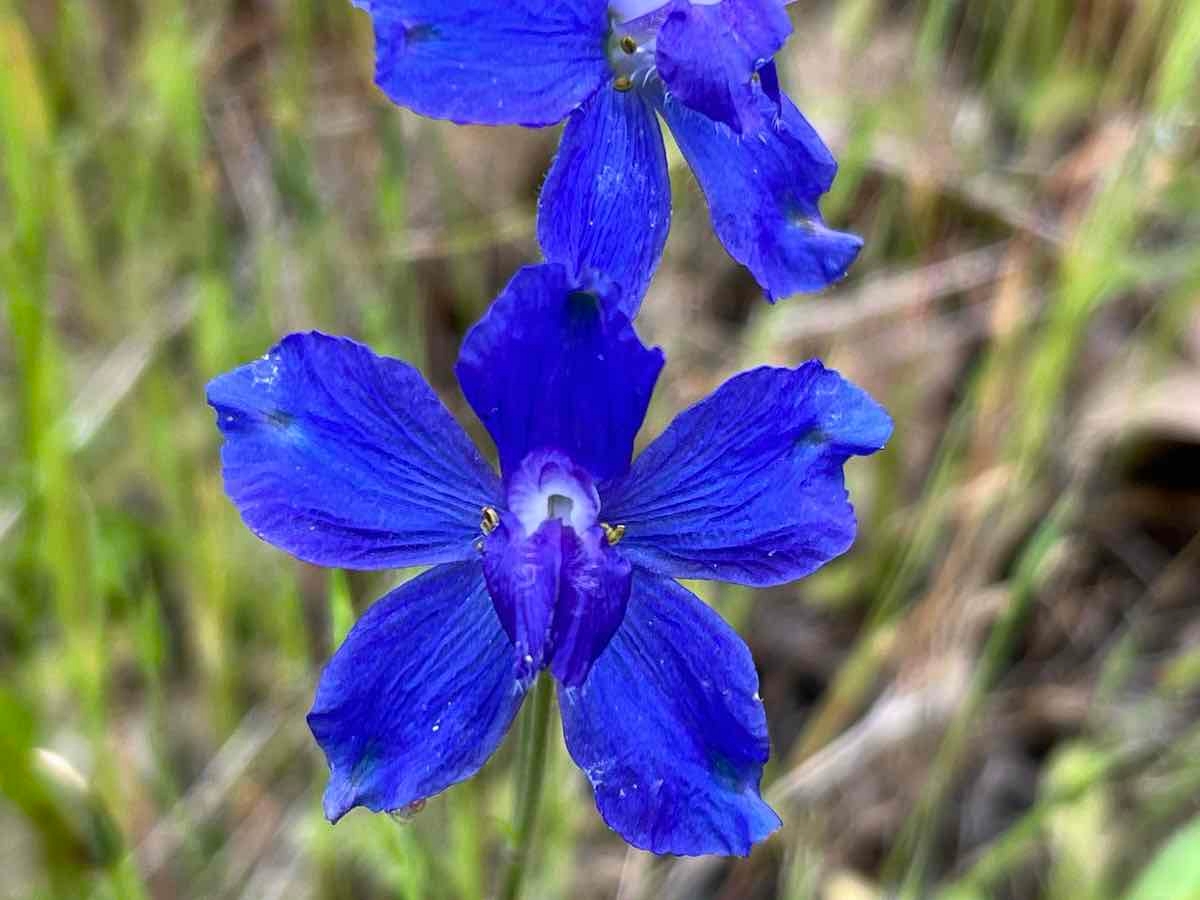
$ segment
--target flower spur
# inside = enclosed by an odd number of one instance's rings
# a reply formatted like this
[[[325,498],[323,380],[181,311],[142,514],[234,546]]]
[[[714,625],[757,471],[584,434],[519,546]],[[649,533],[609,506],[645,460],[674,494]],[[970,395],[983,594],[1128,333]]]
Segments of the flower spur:
[[[799,292],[817,291],[842,277],[862,247],[859,237],[826,228],[817,204],[832,183],[838,166],[816,132],[780,89],[773,59],[792,29],[782,0],[404,0],[356,0],[372,17],[376,37],[377,83],[394,102],[427,116],[475,124],[544,126],[567,120],[560,147],[539,201],[538,236],[548,261],[563,263],[581,283],[598,268],[623,287],[625,298],[640,299],[663,251],[670,222],[670,182],[658,117],[665,119],[706,197],[716,233],[732,257],[749,269],[771,301]],[[603,236],[591,242],[602,255],[578,255],[578,232],[587,228]]]
[[[347,339],[313,333],[289,335],[263,358],[213,380],[207,393],[225,440],[222,455],[226,489],[248,526],[262,539],[314,564],[364,569],[433,565],[375,603],[355,625],[322,674],[308,723],[332,767],[324,811],[334,822],[357,804],[376,811],[403,810],[474,774],[499,745],[536,674],[545,669],[555,676],[567,750],[589,779],[603,820],[632,845],[662,854],[744,854],[780,824],[758,792],[769,739],[752,658],[739,636],[675,578],[716,578],[751,585],[781,584],[809,573],[850,546],[856,528],[841,476],[846,458],[878,450],[890,434],[890,419],[865,393],[813,360],[795,369],[761,368],[738,375],[682,414],[631,463],[633,443],[664,359],[660,351],[646,348],[611,297],[577,291],[563,266],[550,264],[522,269],[464,341],[457,369],[463,392],[496,444],[503,478],[498,478],[415,369]]]

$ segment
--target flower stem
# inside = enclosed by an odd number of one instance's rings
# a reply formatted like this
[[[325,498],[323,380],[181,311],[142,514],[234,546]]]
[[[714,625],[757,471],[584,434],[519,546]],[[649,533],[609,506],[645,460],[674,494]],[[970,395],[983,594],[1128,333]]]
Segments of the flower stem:
[[[514,850],[498,897],[502,900],[519,900],[528,861],[540,803],[547,751],[547,742],[553,693],[553,678],[542,672],[535,685],[531,708],[523,721],[517,766],[517,783]]]

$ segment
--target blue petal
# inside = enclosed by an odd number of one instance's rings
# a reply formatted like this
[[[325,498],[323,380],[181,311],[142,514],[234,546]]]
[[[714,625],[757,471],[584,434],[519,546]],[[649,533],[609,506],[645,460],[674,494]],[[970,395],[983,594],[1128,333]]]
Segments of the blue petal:
[[[531,450],[557,449],[588,470],[594,479],[613,477],[627,471],[634,439],[642,421],[664,357],[659,349],[649,350],[638,339],[628,319],[601,296],[579,290],[562,266],[551,264],[522,268],[464,340],[456,370],[465,395],[494,440],[507,479]]]
[[[483,562],[487,586],[498,616],[515,650],[515,674],[527,683],[547,662],[558,681],[570,685],[580,684],[621,623],[630,591],[630,564],[610,548],[599,526],[579,534],[558,519],[547,520],[531,535],[526,536],[513,516],[506,514],[500,526],[485,539]]]
[[[570,687],[583,683],[595,661],[607,646],[623,620],[630,592],[631,565],[610,547],[600,527],[594,527],[578,535],[572,530],[567,531],[559,598],[552,622],[553,653],[551,670],[559,682]]]
[[[671,94],[692,109],[713,120],[724,123],[739,134],[762,129],[778,112],[778,104],[765,119],[752,80],[755,72],[772,58],[784,44],[791,31],[791,23],[780,0],[724,0],[714,5],[697,5],[679,2],[658,31],[656,54],[657,69]]]
[[[516,124],[538,126],[557,123],[612,77],[606,55],[606,38],[609,27],[605,0],[576,0],[568,3],[546,0],[358,0],[373,18],[376,44],[376,82],[395,103],[431,117],[484,125]]]
[[[326,754],[332,775],[323,800],[326,817],[335,822],[357,804],[376,812],[401,810],[475,774],[499,745],[521,703],[525,690],[513,673],[511,646],[490,603],[478,561],[435,567],[378,600],[357,623],[323,672],[307,723]]]
[[[619,482],[601,486],[602,515],[607,522],[627,525],[618,549],[634,563],[673,577],[718,579],[758,586],[782,583],[802,577],[849,548],[855,533],[855,518],[844,488],[842,467],[849,456],[873,453],[884,445],[891,432],[890,418],[866,393],[814,359],[796,369],[759,368],[732,378],[706,399],[683,412],[637,459],[629,474]]]
[[[482,505],[495,505],[500,492],[497,478],[418,372],[403,361],[378,356],[356,341],[314,333],[290,335],[259,360],[212,380],[207,393],[226,441],[222,453],[226,490],[251,530],[261,538],[311,563],[351,568],[388,568],[472,558]]]
[[[538,238],[547,260],[562,263],[582,284],[597,274],[619,286],[621,308],[629,317],[635,314],[665,246],[670,220],[670,182],[665,151],[656,113],[639,92],[602,89],[569,118],[558,152],[539,200]]]
[[[597,806],[606,823],[632,845],[655,853],[743,855],[780,826],[779,817],[760,799],[759,784],[769,749],[765,715],[757,695],[758,683],[751,655],[737,634],[700,600],[676,583],[635,569],[631,596],[623,624],[580,688],[560,687],[559,699],[567,748],[594,787]]]
[[[781,110],[783,99],[776,64],[772,61],[759,69],[760,82],[764,95],[773,103],[776,110]]]
[[[563,525],[559,519],[545,521],[534,534],[527,537],[514,516],[505,513],[499,526],[484,539],[483,564],[488,589],[498,616],[514,648],[517,676],[527,680],[543,667],[547,654],[551,623],[559,593],[559,583],[563,552]]]
[[[781,96],[781,115],[760,132],[740,137],[726,126],[716,123],[668,95],[661,103],[662,112],[708,201],[715,231],[732,257],[750,269],[771,302],[797,292],[814,292],[843,277],[861,248],[861,238],[826,228],[818,208],[819,197],[829,189],[836,171],[836,162],[813,129],[787,97]],[[768,113],[774,101],[761,94],[759,103]]]

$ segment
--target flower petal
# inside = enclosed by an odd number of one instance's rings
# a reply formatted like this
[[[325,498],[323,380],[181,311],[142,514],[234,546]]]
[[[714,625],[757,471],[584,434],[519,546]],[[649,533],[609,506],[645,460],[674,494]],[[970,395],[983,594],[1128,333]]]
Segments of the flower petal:
[[[802,577],[849,548],[855,532],[855,518],[844,488],[842,467],[849,456],[873,453],[884,445],[891,432],[890,418],[866,393],[814,359],[794,370],[762,367],[734,377],[707,398],[682,413],[636,460],[629,474],[619,482],[601,486],[602,516],[610,523],[627,525],[619,550],[635,564],[672,577],[718,579],[758,586],[782,583]]]
[[[552,0],[454,0],[356,0],[373,17],[376,45],[376,82],[393,102],[427,116],[483,125],[517,124],[539,126],[557,123],[612,77],[606,55],[606,38],[609,27],[605,0],[577,0],[569,3]]]
[[[596,659],[601,655],[624,618],[631,582],[631,565],[610,547],[601,528],[597,526],[578,534],[572,530],[566,531],[559,599],[553,617],[551,635],[553,650],[551,670],[559,682],[570,687],[583,683]]]
[[[304,560],[320,565],[367,569],[451,561],[473,557],[482,505],[495,505],[500,489],[495,475],[419,373],[403,361],[379,356],[352,340],[315,333],[289,335],[261,359],[213,379],[207,392],[225,439],[222,456],[226,491],[257,536]]]
[[[528,680],[543,667],[547,653],[552,618],[558,598],[563,551],[563,523],[557,519],[546,521],[531,535],[527,536],[514,516],[506,514],[497,528],[484,539],[483,564],[488,590],[497,614],[514,648],[516,674],[523,679]]]
[[[598,274],[618,285],[622,312],[634,316],[665,247],[670,221],[670,183],[665,151],[656,113],[638,91],[599,90],[567,122],[556,158],[541,193],[538,215],[538,238],[547,260],[561,263],[583,284]]]
[[[698,598],[673,581],[635,569],[631,596],[623,623],[581,687],[559,687],[559,699],[567,748],[594,787],[597,806],[606,823],[632,845],[655,853],[743,855],[781,825],[779,818],[759,796],[759,782],[769,749],[765,715],[757,694],[758,680],[749,651],[738,635]]]
[[[485,539],[483,562],[487,586],[500,621],[515,649],[515,672],[526,684],[547,662],[558,681],[570,685],[580,684],[621,623],[630,591],[630,564],[610,548],[599,526],[578,534],[559,519],[545,520],[533,534],[526,536],[513,516],[506,515],[499,526]]]
[[[627,318],[605,298],[578,289],[562,265],[549,264],[521,269],[463,341],[456,370],[465,395],[496,443],[505,478],[510,477],[530,450],[558,449],[597,479],[612,477],[627,471],[635,435],[640,427],[663,360],[662,351],[644,347]]]
[[[836,171],[836,162],[809,123],[786,97],[781,95],[781,115],[760,132],[741,136],[700,114],[668,95],[660,101],[662,112],[708,201],[715,231],[732,257],[750,269],[771,302],[798,292],[814,292],[843,277],[861,248],[861,238],[826,228],[818,208],[819,197],[829,189]],[[768,112],[774,102],[760,90],[759,105]]]
[[[755,72],[772,58],[784,44],[792,30],[789,18],[781,0],[723,0],[713,6],[678,2],[658,32],[656,55],[657,69],[671,94],[693,110],[711,119],[725,124],[738,134],[761,130],[778,112],[778,105],[765,117],[752,83]]]
[[[381,598],[359,620],[323,672],[307,723],[328,758],[332,775],[324,797],[325,814],[334,823],[356,805],[375,811],[399,811],[473,775],[498,747],[523,699],[524,686],[514,677],[511,646],[491,605],[478,561],[434,567]]]

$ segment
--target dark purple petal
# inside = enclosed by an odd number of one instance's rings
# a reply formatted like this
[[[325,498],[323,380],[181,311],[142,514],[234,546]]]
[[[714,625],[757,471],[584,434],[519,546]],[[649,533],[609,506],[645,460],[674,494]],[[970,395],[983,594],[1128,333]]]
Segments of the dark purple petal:
[[[862,247],[861,238],[826,228],[818,208],[819,198],[829,189],[836,171],[836,162],[813,129],[787,97],[782,97],[781,116],[759,132],[740,136],[724,125],[718,124],[669,96],[661,100],[661,109],[708,202],[715,231],[731,256],[750,270],[771,301],[799,292],[815,292],[842,278]],[[760,88],[759,103],[766,115],[775,105]]]
[[[608,24],[606,0],[504,0],[356,0],[372,16],[376,42],[376,81],[390,99],[423,115],[466,123],[490,125],[515,124],[541,126],[558,122],[612,77],[606,55]]]
[[[604,650],[623,620],[630,591],[631,565],[610,547],[602,529],[597,526],[580,533],[569,531],[565,546],[559,599],[554,613],[551,630],[553,649],[551,670],[560,683],[571,687],[584,681],[596,659]]]
[[[521,269],[464,340],[456,369],[464,394],[494,439],[506,479],[531,450],[557,449],[588,470],[594,479],[612,477],[628,470],[634,437],[640,427],[663,360],[661,351],[644,347],[627,318],[597,294],[579,290],[562,265],[548,264]]]
[[[482,506],[496,504],[500,492],[497,478],[418,372],[403,361],[378,356],[352,340],[315,333],[289,335],[261,359],[212,380],[207,394],[225,438],[222,457],[226,491],[255,535],[311,563],[351,568],[388,568],[472,558]]]
[[[307,723],[328,758],[332,775],[324,797],[325,816],[335,822],[357,804],[375,811],[400,811],[473,775],[498,747],[523,699],[524,686],[514,677],[511,646],[489,600],[478,561],[437,566],[383,597],[360,619],[324,670]]]
[[[638,92],[603,88],[569,117],[558,153],[541,193],[538,215],[538,238],[547,260],[562,263],[579,283],[586,283],[597,275],[618,285],[619,306],[629,317],[635,314],[665,246],[670,220],[670,182],[664,146],[655,111]]]
[[[514,516],[505,513],[499,527],[484,539],[483,564],[488,590],[499,618],[514,648],[515,670],[520,678],[527,680],[540,671],[546,659],[551,623],[558,597],[563,551],[563,524],[557,519],[546,521],[531,535],[527,536]]]
[[[657,69],[672,96],[693,110],[712,120],[724,123],[739,134],[761,130],[778,112],[778,101],[773,109],[760,107],[752,79],[756,72],[773,58],[791,32],[791,24],[781,0],[724,0],[714,5],[695,5],[679,1],[658,31],[656,55]]]
[[[735,632],[695,596],[673,581],[635,569],[632,591],[623,623],[581,687],[559,687],[559,699],[567,748],[594,788],[597,806],[606,823],[632,845],[655,853],[743,855],[780,826],[780,820],[758,794],[762,768],[770,753],[765,717],[757,692],[758,680],[749,651]]]
[[[601,486],[602,516],[607,523],[627,525],[619,550],[635,564],[673,577],[718,579],[759,586],[781,583],[802,577],[848,549],[855,535],[855,518],[844,487],[842,466],[851,455],[871,454],[882,447],[892,431],[889,416],[866,393],[814,359],[796,369],[759,368],[734,377],[707,398],[682,413],[637,459],[628,475],[618,482]]]

